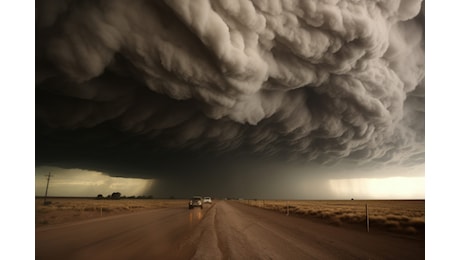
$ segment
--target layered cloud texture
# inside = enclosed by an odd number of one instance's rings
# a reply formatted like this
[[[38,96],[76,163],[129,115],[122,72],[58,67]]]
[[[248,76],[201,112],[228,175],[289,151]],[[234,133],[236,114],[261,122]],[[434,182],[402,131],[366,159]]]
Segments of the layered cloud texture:
[[[363,1],[248,1],[171,0],[167,1],[40,1],[36,3],[36,85],[37,163],[89,161],[101,158],[109,162],[133,158],[129,163],[152,161],[166,153],[170,159],[192,156],[256,157],[299,162],[335,162],[343,160],[363,163],[414,164],[424,163],[424,76],[424,8],[421,1],[405,0]]]

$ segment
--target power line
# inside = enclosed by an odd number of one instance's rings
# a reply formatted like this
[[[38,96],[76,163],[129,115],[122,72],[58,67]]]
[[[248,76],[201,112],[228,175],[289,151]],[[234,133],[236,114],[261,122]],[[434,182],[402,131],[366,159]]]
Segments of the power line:
[[[47,198],[48,188],[50,179],[52,175],[50,173],[50,171],[48,175],[44,175],[47,176],[47,182],[45,194],[44,201],[44,205],[47,205],[47,200],[46,202]]]

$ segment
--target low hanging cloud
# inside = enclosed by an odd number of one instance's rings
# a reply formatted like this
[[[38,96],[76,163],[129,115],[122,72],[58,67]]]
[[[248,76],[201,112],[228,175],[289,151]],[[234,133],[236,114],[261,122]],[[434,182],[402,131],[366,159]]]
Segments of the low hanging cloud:
[[[256,157],[298,162],[328,162],[347,161],[410,165],[424,163],[424,4],[420,1],[248,1],[39,1],[36,6],[36,164],[70,164],[74,167],[98,168],[103,161],[108,171],[124,171],[119,164],[131,167],[154,164],[177,164],[180,158],[234,157],[239,158]]]

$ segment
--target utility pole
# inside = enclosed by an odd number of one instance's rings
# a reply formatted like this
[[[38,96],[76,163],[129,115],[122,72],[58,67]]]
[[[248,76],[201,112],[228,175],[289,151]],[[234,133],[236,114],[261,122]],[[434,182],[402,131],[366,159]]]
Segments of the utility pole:
[[[44,205],[47,205],[47,200],[46,202],[47,196],[49,183],[51,175],[49,171],[49,174],[44,176],[47,176],[47,182],[45,194],[44,201]]]

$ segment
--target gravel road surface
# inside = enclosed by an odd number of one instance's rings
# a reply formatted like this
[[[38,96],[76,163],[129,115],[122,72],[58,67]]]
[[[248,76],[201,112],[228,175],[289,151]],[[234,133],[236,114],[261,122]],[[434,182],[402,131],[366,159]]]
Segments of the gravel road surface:
[[[197,208],[190,210],[186,207],[157,209],[124,215],[96,219],[87,221],[37,228],[35,234],[35,253],[36,259],[153,259],[425,259],[425,241],[407,238],[376,232],[367,233],[365,229],[359,230],[333,226],[293,216],[286,216],[276,212],[248,206],[235,201],[217,201],[211,205],[206,204],[203,209]]]

